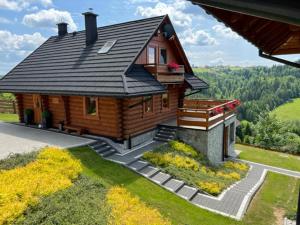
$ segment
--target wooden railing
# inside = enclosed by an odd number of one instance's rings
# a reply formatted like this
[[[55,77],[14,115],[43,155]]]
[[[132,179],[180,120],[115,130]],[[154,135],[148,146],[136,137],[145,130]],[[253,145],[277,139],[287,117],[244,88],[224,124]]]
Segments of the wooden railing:
[[[223,121],[227,118],[235,113],[236,108],[239,104],[239,102],[235,100],[184,100],[183,107],[178,109],[177,114],[177,125],[183,127],[187,127],[199,129],[208,130],[217,124]]]
[[[0,113],[7,113],[16,114],[17,112],[17,108],[16,101],[12,100],[8,100],[0,99]]]
[[[159,82],[164,83],[182,83],[184,80],[184,74],[185,70],[183,65],[179,65],[179,68],[175,70],[169,70],[168,65],[160,64],[148,64],[144,65],[144,67],[148,72],[154,75]]]

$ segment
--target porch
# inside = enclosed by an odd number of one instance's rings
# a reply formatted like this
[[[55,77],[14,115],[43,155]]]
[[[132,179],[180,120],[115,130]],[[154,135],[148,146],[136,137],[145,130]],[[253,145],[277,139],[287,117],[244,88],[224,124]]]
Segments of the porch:
[[[214,127],[235,115],[236,109],[241,103],[237,100],[220,100],[198,99],[185,99],[183,103],[183,107],[177,109],[177,118],[167,121],[160,124],[162,125],[174,127],[179,127],[195,129],[208,131]]]

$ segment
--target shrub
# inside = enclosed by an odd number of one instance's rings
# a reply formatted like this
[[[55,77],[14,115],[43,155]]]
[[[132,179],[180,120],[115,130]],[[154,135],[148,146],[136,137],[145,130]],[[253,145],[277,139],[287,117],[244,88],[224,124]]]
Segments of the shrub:
[[[193,169],[191,170],[198,171],[199,169],[199,163],[195,160],[191,158],[185,156],[175,155],[171,154],[173,153],[162,153],[150,152],[146,152],[145,154],[144,152],[143,158],[156,165],[164,167],[169,165],[170,164],[175,166],[178,168]]]
[[[213,182],[209,182],[202,181],[198,182],[198,184],[199,188],[208,193],[213,195],[217,195],[221,193],[221,192],[225,186],[225,184],[221,183]]]
[[[38,152],[29,152],[31,153],[17,154],[12,154],[8,156],[8,158],[1,160],[0,161],[0,170],[7,170],[15,168],[24,166],[33,161],[36,159]]]
[[[236,172],[225,173],[222,171],[220,171],[216,173],[217,176],[227,179],[236,180],[240,180],[241,178],[240,174],[239,174]]]
[[[106,190],[99,182],[93,181],[86,177],[79,177],[72,187],[57,192],[42,199],[40,203],[27,209],[22,216],[17,219],[14,223],[16,225],[36,225],[45,224],[50,225],[61,224],[96,225],[106,225],[109,212],[109,207],[105,204],[106,198]]]
[[[143,225],[171,225],[170,221],[162,217],[162,216],[157,209],[154,209],[147,206],[136,197],[132,196],[127,190],[121,187],[113,187],[108,191],[107,196],[107,201],[111,209],[111,213],[109,217],[109,224],[118,225],[132,225],[136,224]]]
[[[227,168],[232,169],[236,169],[242,171],[246,171],[250,168],[249,167],[247,164],[243,163],[236,162],[230,161],[228,161],[224,163],[224,167]]]
[[[82,170],[80,162],[74,159],[65,151],[52,147],[47,147],[38,154],[36,161],[30,163],[23,167],[16,168],[11,170],[5,170],[0,172],[0,224],[6,223],[10,223],[24,211],[28,206],[37,204],[40,198],[40,197],[48,195],[71,186],[72,184],[72,179],[75,179]]]
[[[169,144],[172,149],[176,151],[181,152],[187,155],[187,156],[196,157],[198,156],[198,154],[197,150],[196,150],[191,146],[181,142],[177,141],[170,141]]]

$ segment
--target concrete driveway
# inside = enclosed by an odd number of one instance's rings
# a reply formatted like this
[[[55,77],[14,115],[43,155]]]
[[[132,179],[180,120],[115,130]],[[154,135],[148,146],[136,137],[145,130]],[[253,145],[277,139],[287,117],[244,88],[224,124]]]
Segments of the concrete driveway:
[[[88,144],[94,142],[94,140],[78,137],[73,136],[60,133],[32,128],[6,123],[0,121],[0,159],[7,157],[11,153],[22,153],[37,150],[42,147],[49,146],[56,146],[65,148]]]

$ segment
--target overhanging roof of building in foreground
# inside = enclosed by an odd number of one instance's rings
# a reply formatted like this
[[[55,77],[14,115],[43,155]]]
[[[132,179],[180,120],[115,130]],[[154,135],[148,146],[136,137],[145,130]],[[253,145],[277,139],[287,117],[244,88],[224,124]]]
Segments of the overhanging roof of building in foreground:
[[[218,20],[222,22],[254,45],[263,52],[269,55],[294,54],[300,54],[300,1],[266,0],[203,0],[188,0],[193,3],[200,6],[209,14],[213,15]]]

